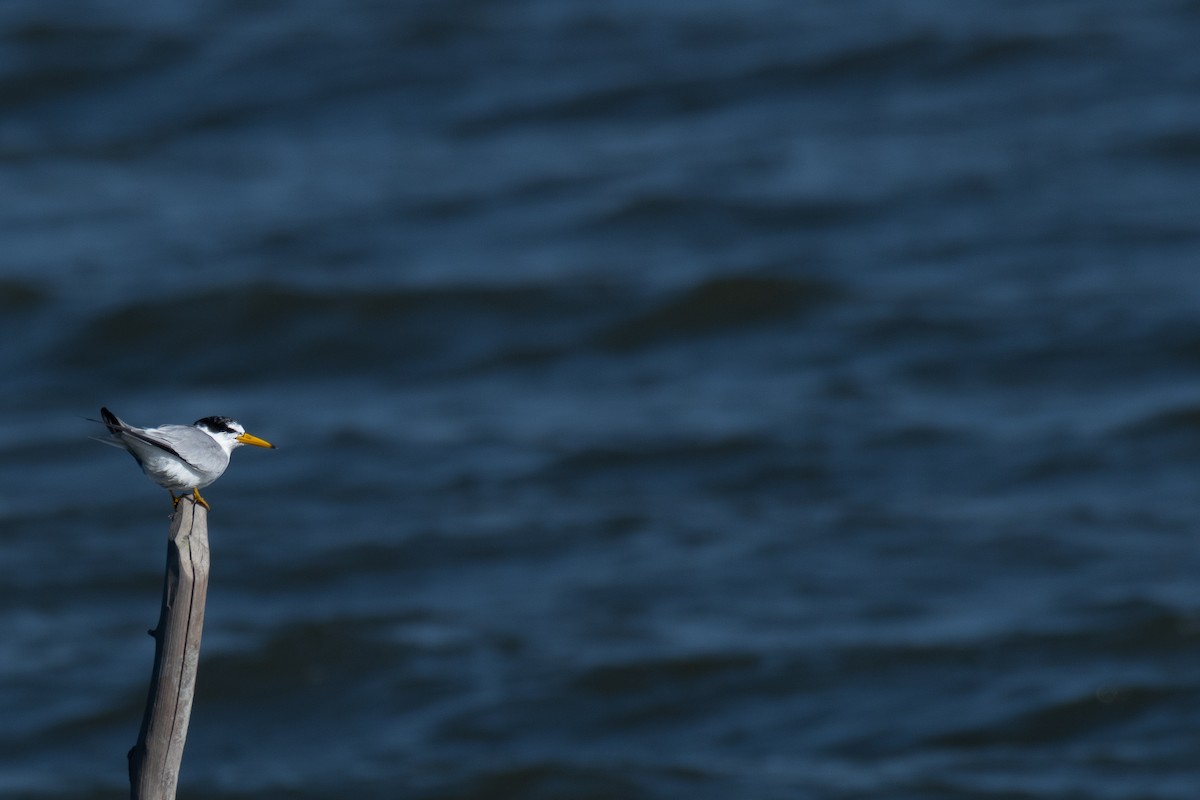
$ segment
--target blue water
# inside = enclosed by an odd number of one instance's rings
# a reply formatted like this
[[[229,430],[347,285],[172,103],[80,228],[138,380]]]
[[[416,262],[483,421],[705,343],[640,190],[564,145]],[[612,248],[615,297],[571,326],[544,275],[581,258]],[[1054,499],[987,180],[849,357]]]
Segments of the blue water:
[[[0,797],[40,799],[122,797],[151,665],[170,504],[125,455],[90,441],[101,404],[141,426],[228,414],[280,449],[238,451],[228,474],[207,490],[214,569],[181,795],[192,798],[474,798],[1167,799],[1200,797],[1200,267],[1200,6],[1192,2],[611,2],[196,2],[71,4],[14,0],[0,7],[0,722]]]

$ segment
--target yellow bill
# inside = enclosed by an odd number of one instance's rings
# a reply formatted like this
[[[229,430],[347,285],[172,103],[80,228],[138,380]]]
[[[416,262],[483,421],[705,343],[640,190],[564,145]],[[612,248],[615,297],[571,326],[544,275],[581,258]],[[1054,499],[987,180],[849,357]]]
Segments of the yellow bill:
[[[243,433],[236,437],[237,441],[243,444],[252,445],[267,448],[276,449],[274,445],[260,438],[247,433]]]

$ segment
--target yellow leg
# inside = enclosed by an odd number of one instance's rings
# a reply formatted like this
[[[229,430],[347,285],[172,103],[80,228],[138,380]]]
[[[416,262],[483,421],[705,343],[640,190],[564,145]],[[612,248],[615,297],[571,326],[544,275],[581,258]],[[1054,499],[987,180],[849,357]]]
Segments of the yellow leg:
[[[211,507],[208,502],[203,499],[199,493],[197,488],[193,488],[193,498],[196,503],[205,507],[207,511],[211,512]]]
[[[169,489],[168,492],[172,501],[173,509],[177,507],[180,497],[178,497],[172,492]]]

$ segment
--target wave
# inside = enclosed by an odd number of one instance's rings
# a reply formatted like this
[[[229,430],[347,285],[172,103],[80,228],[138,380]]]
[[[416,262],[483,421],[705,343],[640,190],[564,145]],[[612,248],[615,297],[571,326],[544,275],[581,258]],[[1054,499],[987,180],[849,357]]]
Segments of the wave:
[[[381,379],[414,377],[476,366],[508,353],[570,346],[579,335],[572,328],[592,311],[579,292],[534,287],[364,290],[304,290],[273,285],[252,284],[136,301],[96,315],[56,345],[51,359],[64,370],[102,370],[111,377],[137,383],[170,380],[187,384],[284,379],[294,374],[375,375]]]
[[[367,375],[385,381],[508,368],[595,350],[628,350],[678,338],[742,330],[795,318],[832,301],[838,292],[831,284],[803,279],[716,277],[679,292],[647,302],[639,293],[610,286],[535,285],[373,289],[309,289],[255,283],[132,301],[100,312],[80,323],[62,315],[68,324],[50,350],[47,362],[71,373],[103,372],[108,378],[135,385],[164,382],[222,384],[282,379],[294,374]]]
[[[760,276],[721,276],[708,279],[660,302],[654,307],[621,322],[604,333],[599,340],[606,346],[618,349],[628,349],[665,340],[757,327],[784,320],[797,319],[806,313],[835,302],[844,294],[835,284],[823,280]]]

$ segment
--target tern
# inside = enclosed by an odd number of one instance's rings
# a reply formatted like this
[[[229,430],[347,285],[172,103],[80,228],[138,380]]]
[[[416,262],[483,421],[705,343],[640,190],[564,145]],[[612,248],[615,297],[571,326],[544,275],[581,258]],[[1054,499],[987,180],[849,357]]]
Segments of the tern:
[[[274,449],[275,445],[246,432],[240,423],[227,417],[217,416],[205,417],[190,425],[170,424],[152,428],[138,428],[124,422],[106,408],[100,408],[102,422],[110,432],[110,438],[97,440],[109,445],[127,450],[139,464],[146,475],[169,492],[174,506],[190,491],[195,502],[211,511],[211,506],[200,496],[199,489],[209,486],[226,471],[233,450],[243,444]]]

